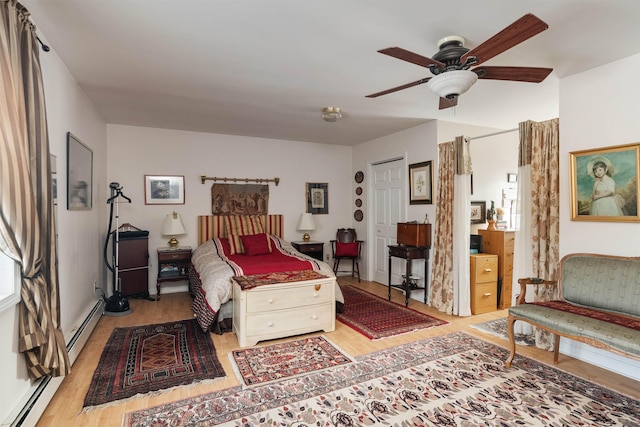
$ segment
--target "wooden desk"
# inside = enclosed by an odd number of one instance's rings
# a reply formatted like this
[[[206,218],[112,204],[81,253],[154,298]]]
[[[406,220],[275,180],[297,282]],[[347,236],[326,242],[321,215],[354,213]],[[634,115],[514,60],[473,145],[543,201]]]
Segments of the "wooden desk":
[[[407,306],[411,292],[418,289],[424,289],[424,303],[427,304],[427,293],[429,285],[428,268],[429,250],[430,246],[422,246],[420,247],[404,245],[389,245],[388,278],[388,299],[391,300],[391,288],[399,289],[405,293],[405,306]],[[405,278],[401,284],[391,284],[391,277],[392,257],[402,258],[406,260],[406,265]],[[412,268],[412,259],[425,259],[424,272],[424,286],[422,287],[412,284],[411,278]]]

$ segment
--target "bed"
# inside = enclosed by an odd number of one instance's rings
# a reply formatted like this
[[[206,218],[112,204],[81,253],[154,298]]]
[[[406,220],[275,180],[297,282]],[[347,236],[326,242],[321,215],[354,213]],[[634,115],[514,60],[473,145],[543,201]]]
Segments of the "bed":
[[[263,339],[272,339],[319,330],[331,331],[335,328],[336,305],[341,306],[344,300],[331,267],[327,264],[314,259],[295,250],[291,244],[283,239],[283,215],[251,216],[251,224],[248,217],[207,215],[198,217],[198,246],[193,253],[189,270],[189,288],[193,298],[192,309],[202,329],[220,333],[227,331],[232,322],[241,346],[252,345]],[[264,237],[270,246],[270,253],[257,252],[251,241],[260,238],[260,248],[264,247]],[[238,251],[238,232],[248,251]],[[312,320],[303,321],[300,316],[311,313]]]

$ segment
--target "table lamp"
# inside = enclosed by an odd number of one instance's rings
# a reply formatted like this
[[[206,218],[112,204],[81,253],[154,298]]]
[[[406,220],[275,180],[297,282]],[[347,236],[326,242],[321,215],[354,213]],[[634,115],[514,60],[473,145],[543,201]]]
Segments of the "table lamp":
[[[312,213],[302,213],[297,226],[297,230],[301,231],[305,231],[303,238],[303,242],[307,242],[311,239],[308,231],[312,231],[316,229],[315,224]]]
[[[178,213],[174,211],[172,214],[168,214],[165,219],[162,228],[162,235],[171,236],[171,238],[168,242],[169,248],[176,248],[178,245],[178,240],[174,237],[177,235],[182,235],[187,234],[182,221]]]

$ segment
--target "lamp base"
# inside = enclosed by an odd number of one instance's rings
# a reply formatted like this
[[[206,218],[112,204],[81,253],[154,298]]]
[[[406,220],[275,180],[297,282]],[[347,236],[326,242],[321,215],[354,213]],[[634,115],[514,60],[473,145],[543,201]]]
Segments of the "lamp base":
[[[179,242],[178,241],[175,237],[172,237],[168,242],[169,247],[174,248],[176,248],[177,247]]]
[[[303,238],[303,242],[309,242],[310,240],[310,234],[308,233],[304,233]]]

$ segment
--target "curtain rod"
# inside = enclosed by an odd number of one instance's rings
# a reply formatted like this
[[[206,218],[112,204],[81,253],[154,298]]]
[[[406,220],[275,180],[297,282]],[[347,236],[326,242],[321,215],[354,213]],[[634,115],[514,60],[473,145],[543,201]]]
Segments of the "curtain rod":
[[[48,52],[50,51],[50,47],[43,42],[42,41],[38,36],[36,36],[37,40],[40,44],[42,49],[44,52]]]
[[[250,178],[239,178],[217,177],[208,177],[204,175],[200,175],[201,183],[204,184],[206,180],[219,181],[228,182],[244,182],[246,183],[251,182],[264,183],[275,182],[276,186],[278,186],[280,180],[281,179],[277,177],[272,179]]]
[[[495,136],[516,131],[520,130],[518,129],[520,128],[513,128],[515,129],[511,129],[497,132],[489,134],[474,137],[470,137],[469,140],[481,139],[484,138],[488,137]]]

